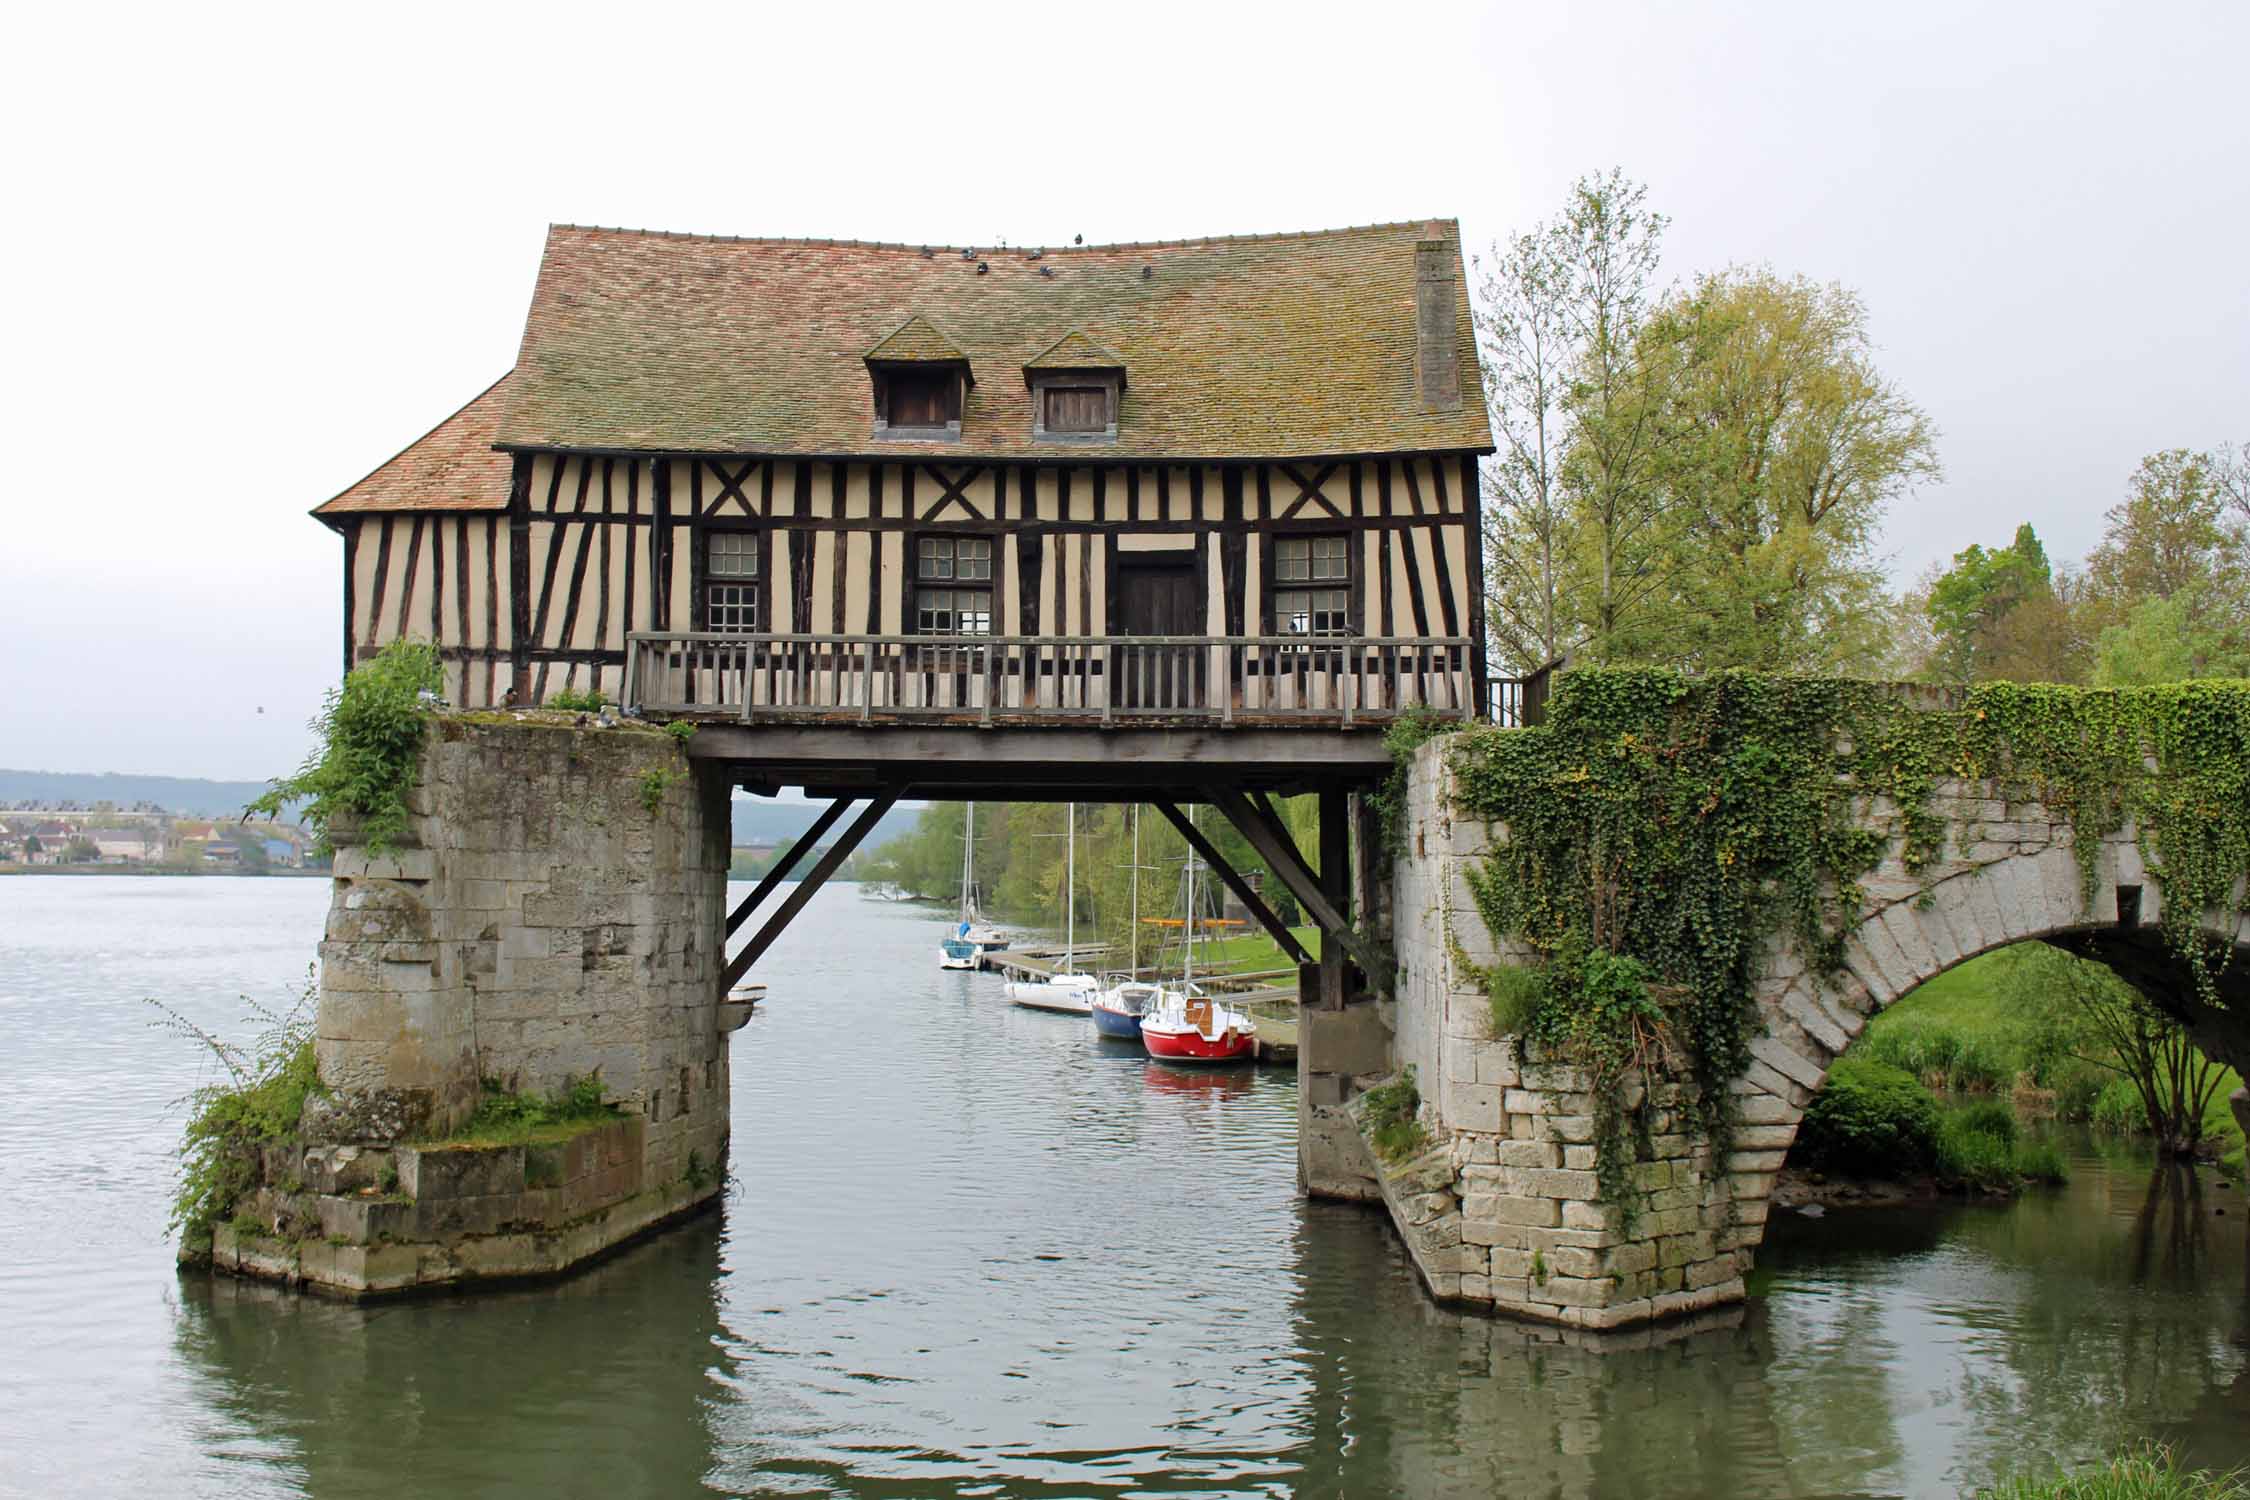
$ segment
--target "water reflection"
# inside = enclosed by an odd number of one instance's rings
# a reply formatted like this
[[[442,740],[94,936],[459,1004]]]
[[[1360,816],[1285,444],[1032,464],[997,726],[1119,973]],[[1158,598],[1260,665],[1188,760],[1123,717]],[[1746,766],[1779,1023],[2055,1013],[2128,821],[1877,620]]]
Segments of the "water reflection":
[[[271,882],[94,881],[0,883],[0,1052],[12,1065],[0,1102],[0,1340],[0,1494],[606,1494],[1556,1496],[1952,1494],[2006,1469],[2083,1457],[2116,1440],[2160,1436],[2206,1465],[2250,1463],[2250,1258],[2240,1191],[2078,1137],[2072,1183],[2010,1203],[1783,1216],[1767,1237],[1757,1302],[1707,1322],[1598,1341],[1440,1309],[1424,1299],[1389,1228],[1372,1211],[1294,1197],[1295,1080],[1275,1070],[1172,1068],[1090,1040],[1082,1023],[1013,1010],[985,980],[929,973],[930,917],[829,890],[771,956],[773,999],[735,1040],[734,1175],[724,1212],[562,1283],[488,1297],[351,1308],[229,1282],[175,1281],[160,1240],[172,1100],[194,1082],[193,1061],[141,1028],[139,996],[162,988],[209,1024],[229,1024],[241,989],[272,996],[300,971],[323,891]],[[133,948],[95,896],[126,883]]]
[[[174,1350],[199,1373],[198,1395],[214,1432],[254,1435],[236,1452],[294,1490],[317,1497],[395,1496],[402,1493],[681,1495],[695,1493],[713,1466],[711,1363],[718,1332],[715,1285],[722,1276],[719,1223],[708,1216],[560,1282],[473,1298],[436,1298],[361,1307],[290,1294],[264,1285],[225,1279],[183,1278]]]

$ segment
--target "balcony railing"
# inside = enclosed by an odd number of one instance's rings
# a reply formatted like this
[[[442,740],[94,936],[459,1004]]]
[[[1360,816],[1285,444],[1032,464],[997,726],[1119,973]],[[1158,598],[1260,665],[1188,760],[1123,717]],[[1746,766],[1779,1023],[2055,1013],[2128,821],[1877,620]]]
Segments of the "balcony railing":
[[[1477,712],[1469,639],[1276,636],[1212,637],[948,637],[904,635],[641,633],[629,637],[625,694],[627,707],[660,714],[860,722],[930,719],[1025,723],[1198,720],[1222,724],[1281,721],[1341,724],[1386,720],[1417,707],[1466,720]]]

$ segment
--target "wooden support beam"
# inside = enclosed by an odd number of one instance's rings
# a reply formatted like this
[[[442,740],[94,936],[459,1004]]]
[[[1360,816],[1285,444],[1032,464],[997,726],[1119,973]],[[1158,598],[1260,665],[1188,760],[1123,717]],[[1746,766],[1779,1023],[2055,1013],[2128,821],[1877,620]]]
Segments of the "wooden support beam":
[[[1351,904],[1351,890],[1346,793],[1324,789],[1318,796],[1320,863],[1319,878],[1325,897],[1349,921]],[[1341,1009],[1348,1000],[1348,978],[1343,947],[1324,936],[1320,958],[1320,992],[1317,1005],[1326,1009]],[[1362,957],[1361,968],[1368,973],[1376,972]]]
[[[1271,909],[1242,875],[1233,868],[1175,804],[1161,800],[1154,803],[1162,815],[1177,828],[1198,856],[1212,869],[1290,957],[1300,965],[1313,960],[1290,929]]]
[[[774,864],[750,894],[727,916],[725,935],[731,937],[741,925],[788,875],[808,852],[818,847],[819,841],[857,798],[848,794],[837,797]]]
[[[1371,976],[1382,972],[1371,950],[1351,931],[1349,921],[1302,860],[1286,831],[1266,818],[1240,791],[1222,786],[1205,787],[1203,796],[1228,817],[1322,929],[1325,952],[1330,936]]]
[[[776,913],[767,921],[740,954],[727,964],[720,987],[720,996],[728,994],[836,870],[899,799],[899,790],[887,789],[877,794],[839,839],[798,884]]]

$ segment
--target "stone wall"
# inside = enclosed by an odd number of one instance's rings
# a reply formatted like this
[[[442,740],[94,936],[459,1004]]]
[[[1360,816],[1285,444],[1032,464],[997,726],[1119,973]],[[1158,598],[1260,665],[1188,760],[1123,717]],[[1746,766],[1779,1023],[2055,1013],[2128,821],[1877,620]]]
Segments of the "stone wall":
[[[2100,955],[2148,984],[2164,980],[2159,890],[2128,827],[2103,842],[2094,897],[2085,899],[2072,829],[2064,818],[1976,783],[1940,783],[1930,807],[1951,824],[1943,859],[1911,874],[1892,856],[1864,881],[1868,918],[1848,944],[1842,972],[1816,977],[1785,942],[1770,950],[1755,998],[1764,1025],[1747,1072],[1734,1082],[1740,1124],[1723,1165],[1679,1121],[1679,1085],[1658,1079],[1652,1118],[1654,1154],[1637,1168],[1643,1206],[1631,1233],[1597,1196],[1590,1082],[1578,1070],[1526,1057],[1516,1038],[1494,1035],[1479,969],[1527,956],[1503,951],[1484,930],[1464,877],[1504,832],[1456,815],[1445,740],[1421,750],[1410,781],[1408,848],[1394,871],[1397,976],[1390,1063],[1414,1069],[1432,1147],[1414,1160],[1392,1164],[1332,1143],[1326,1149],[1335,1196],[1380,1196],[1434,1295],[1573,1326],[1608,1329],[1738,1300],[1766,1223],[1768,1198],[1804,1112],[1832,1062],[1882,1006],[1967,957],[2022,939],[2101,937]],[[2212,1055],[2241,1060],[2240,1015],[2198,1011],[2175,972],[2168,991]],[[2208,916],[2213,936],[2250,950],[2250,921],[2233,912]],[[1860,809],[1864,824],[1897,834],[1898,809],[1873,798]],[[1352,1104],[1318,1109],[1332,1142]],[[2225,983],[2239,987],[2250,964],[2246,950]]]
[[[340,826],[331,911],[322,947],[316,1050],[328,1097],[309,1100],[299,1146],[385,1148],[442,1137],[472,1114],[484,1084],[543,1096],[595,1077],[606,1103],[632,1119],[630,1170],[598,1194],[606,1205],[655,1191],[673,1212],[671,1185],[694,1181],[693,1202],[712,1196],[726,1160],[730,1089],[726,1026],[719,1000],[729,836],[728,786],[691,765],[671,737],[645,726],[592,724],[563,713],[440,714],[430,725],[406,836],[395,850],[372,854]],[[454,1243],[486,1231],[473,1224],[419,1220],[374,1231],[379,1239],[439,1235]],[[553,1229],[561,1225],[527,1209],[507,1222]]]

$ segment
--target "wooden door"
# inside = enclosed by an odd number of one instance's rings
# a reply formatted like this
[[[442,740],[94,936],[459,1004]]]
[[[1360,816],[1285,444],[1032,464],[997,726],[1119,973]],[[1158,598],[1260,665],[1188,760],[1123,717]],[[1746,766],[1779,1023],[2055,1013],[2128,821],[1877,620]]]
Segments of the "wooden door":
[[[1201,637],[1204,632],[1204,598],[1191,556],[1174,559],[1120,561],[1112,633],[1123,636]],[[1203,707],[1201,690],[1206,668],[1203,647],[1180,645],[1142,647],[1122,643],[1111,651],[1116,706],[1142,710],[1192,711]]]

